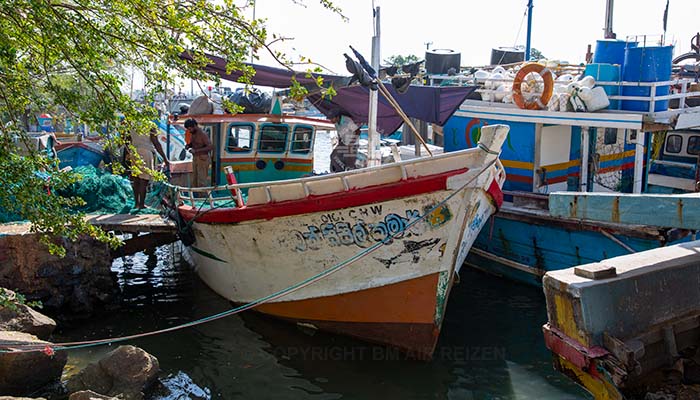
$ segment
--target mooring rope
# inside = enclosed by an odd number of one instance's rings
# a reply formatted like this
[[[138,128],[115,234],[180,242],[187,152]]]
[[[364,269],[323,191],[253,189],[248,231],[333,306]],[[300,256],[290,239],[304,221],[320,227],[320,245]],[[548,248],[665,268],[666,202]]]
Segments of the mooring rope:
[[[63,351],[109,344],[162,334],[200,325],[209,322],[237,314],[260,305],[287,295],[314,283],[334,273],[373,252],[424,219],[464,189],[498,161],[498,157],[485,166],[481,171],[418,218],[410,222],[399,231],[389,235],[380,241],[345,260],[315,275],[286,288],[248,303],[204,318],[167,328],[119,337],[72,342],[37,344],[22,342],[3,341],[0,345],[6,348],[0,348],[0,353],[24,353],[42,351],[48,354],[52,354],[56,351]],[[11,349],[7,347],[16,347]]]

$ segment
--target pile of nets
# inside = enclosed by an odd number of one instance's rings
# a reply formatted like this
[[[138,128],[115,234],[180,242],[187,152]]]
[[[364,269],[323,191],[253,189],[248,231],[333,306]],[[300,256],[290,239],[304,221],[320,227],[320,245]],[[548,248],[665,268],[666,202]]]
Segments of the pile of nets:
[[[23,220],[22,219],[19,215],[7,211],[2,208],[0,208],[0,223],[14,222]]]
[[[88,213],[111,214],[156,214],[160,212],[162,200],[166,197],[172,203],[176,196],[174,187],[165,183],[152,181],[149,185],[145,203],[148,208],[140,210],[134,209],[134,196],[130,181],[126,178],[92,166],[81,166],[72,171],[81,177],[77,181],[67,188],[53,194],[65,197],[77,197],[82,199],[86,204],[73,210]],[[21,221],[22,217],[0,208],[0,223]]]
[[[82,166],[73,170],[73,172],[83,177],[65,190],[60,191],[60,195],[67,197],[78,197],[83,199],[86,204],[77,210],[88,213],[113,213],[118,214],[125,213],[129,213],[134,206],[133,191],[129,180],[121,176],[112,174],[106,171],[90,166]]]

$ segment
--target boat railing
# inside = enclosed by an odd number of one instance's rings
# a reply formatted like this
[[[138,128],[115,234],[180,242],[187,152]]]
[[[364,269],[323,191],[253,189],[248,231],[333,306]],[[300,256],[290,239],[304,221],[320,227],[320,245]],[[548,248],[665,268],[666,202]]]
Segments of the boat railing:
[[[212,208],[216,208],[220,201],[234,202],[239,207],[246,206],[247,200],[243,195],[243,190],[254,189],[263,189],[266,203],[273,203],[273,191],[275,187],[299,185],[303,191],[303,197],[307,197],[311,194],[310,183],[328,179],[332,177],[340,180],[343,191],[347,191],[356,184],[352,184],[347,180],[351,176],[356,174],[352,173],[360,170],[356,170],[332,174],[327,174],[290,180],[271,181],[210,187],[190,188],[178,188],[178,194],[179,200],[189,203],[193,207],[201,206],[202,201],[206,203]],[[374,172],[386,170],[392,168],[399,168],[402,180],[406,179],[408,175],[406,168],[406,164],[394,163],[371,168]]]
[[[649,88],[649,95],[643,96],[638,96],[615,94],[608,94],[609,100],[628,101],[640,101],[647,102],[649,106],[647,111],[605,109],[609,111],[622,111],[632,113],[644,113],[654,114],[656,102],[667,100],[678,100],[678,107],[670,110],[679,112],[692,107],[686,105],[686,99],[700,98],[700,92],[694,79],[683,78],[664,81],[650,82],[628,81],[596,81],[595,85],[607,88],[618,88],[621,92],[621,87],[640,87]],[[450,85],[480,85],[476,92],[482,94],[482,101],[489,103],[503,103],[494,99],[495,94],[505,95],[510,92],[486,87],[486,83],[495,88],[503,84],[512,84],[513,78],[489,78],[476,80],[473,76],[453,75],[430,75],[429,78],[432,83],[442,79],[443,84],[448,81]],[[670,94],[662,95],[656,93],[658,88],[668,88]]]
[[[240,207],[250,204],[258,204],[304,198],[313,195],[325,194],[382,184],[391,183],[422,176],[421,164],[431,162],[431,173],[445,172],[454,169],[454,165],[451,159],[455,157],[468,157],[483,150],[476,147],[466,150],[407,160],[366,168],[330,174],[326,174],[287,180],[257,182],[209,187],[177,187],[177,193],[178,203],[187,204],[196,208],[202,208],[207,205],[212,208],[222,207],[222,202],[228,204],[232,202]],[[505,179],[505,170],[499,160],[495,163],[497,170],[496,178],[502,183]],[[327,188],[316,183],[321,181],[327,181]],[[247,197],[242,194],[247,191]]]

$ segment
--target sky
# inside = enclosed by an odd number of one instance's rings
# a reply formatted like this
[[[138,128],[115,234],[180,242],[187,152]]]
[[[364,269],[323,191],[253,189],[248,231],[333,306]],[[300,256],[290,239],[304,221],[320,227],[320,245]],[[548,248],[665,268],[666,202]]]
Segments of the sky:
[[[449,49],[461,53],[461,66],[476,66],[489,64],[492,47],[524,45],[526,36],[526,0],[492,0],[488,1],[454,0],[433,0],[417,2],[408,0],[373,0],[380,7],[381,61],[393,55],[415,55],[424,60],[426,46],[432,49]],[[371,54],[371,39],[373,35],[372,0],[332,0],[348,18],[347,22],[321,6],[317,0],[256,0],[255,13],[256,18],[266,18],[268,32],[294,39],[275,44],[275,49],[284,51],[293,59],[304,56],[338,74],[346,75],[343,53],[349,51],[348,45],[352,45],[369,59]],[[595,49],[595,41],[603,38],[606,0],[535,0],[532,15],[532,46],[542,52],[547,58],[577,63],[584,62],[588,43]],[[663,32],[662,21],[666,0],[616,0],[614,4],[613,29],[619,40],[631,35],[647,35],[647,42],[658,43]],[[674,56],[690,51],[690,40],[700,29],[700,0],[670,0],[666,39],[665,44],[675,44]],[[272,58],[261,56],[259,63],[273,65]]]

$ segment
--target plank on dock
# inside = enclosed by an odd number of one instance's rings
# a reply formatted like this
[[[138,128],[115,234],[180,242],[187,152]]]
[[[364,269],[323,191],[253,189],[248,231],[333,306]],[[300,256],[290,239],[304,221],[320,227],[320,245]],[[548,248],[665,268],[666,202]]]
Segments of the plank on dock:
[[[122,214],[103,214],[99,215],[87,215],[88,222],[105,230],[111,230],[132,233],[144,232],[159,233],[174,233],[176,229],[175,225],[171,220],[163,219],[159,214],[142,214],[138,215]]]

